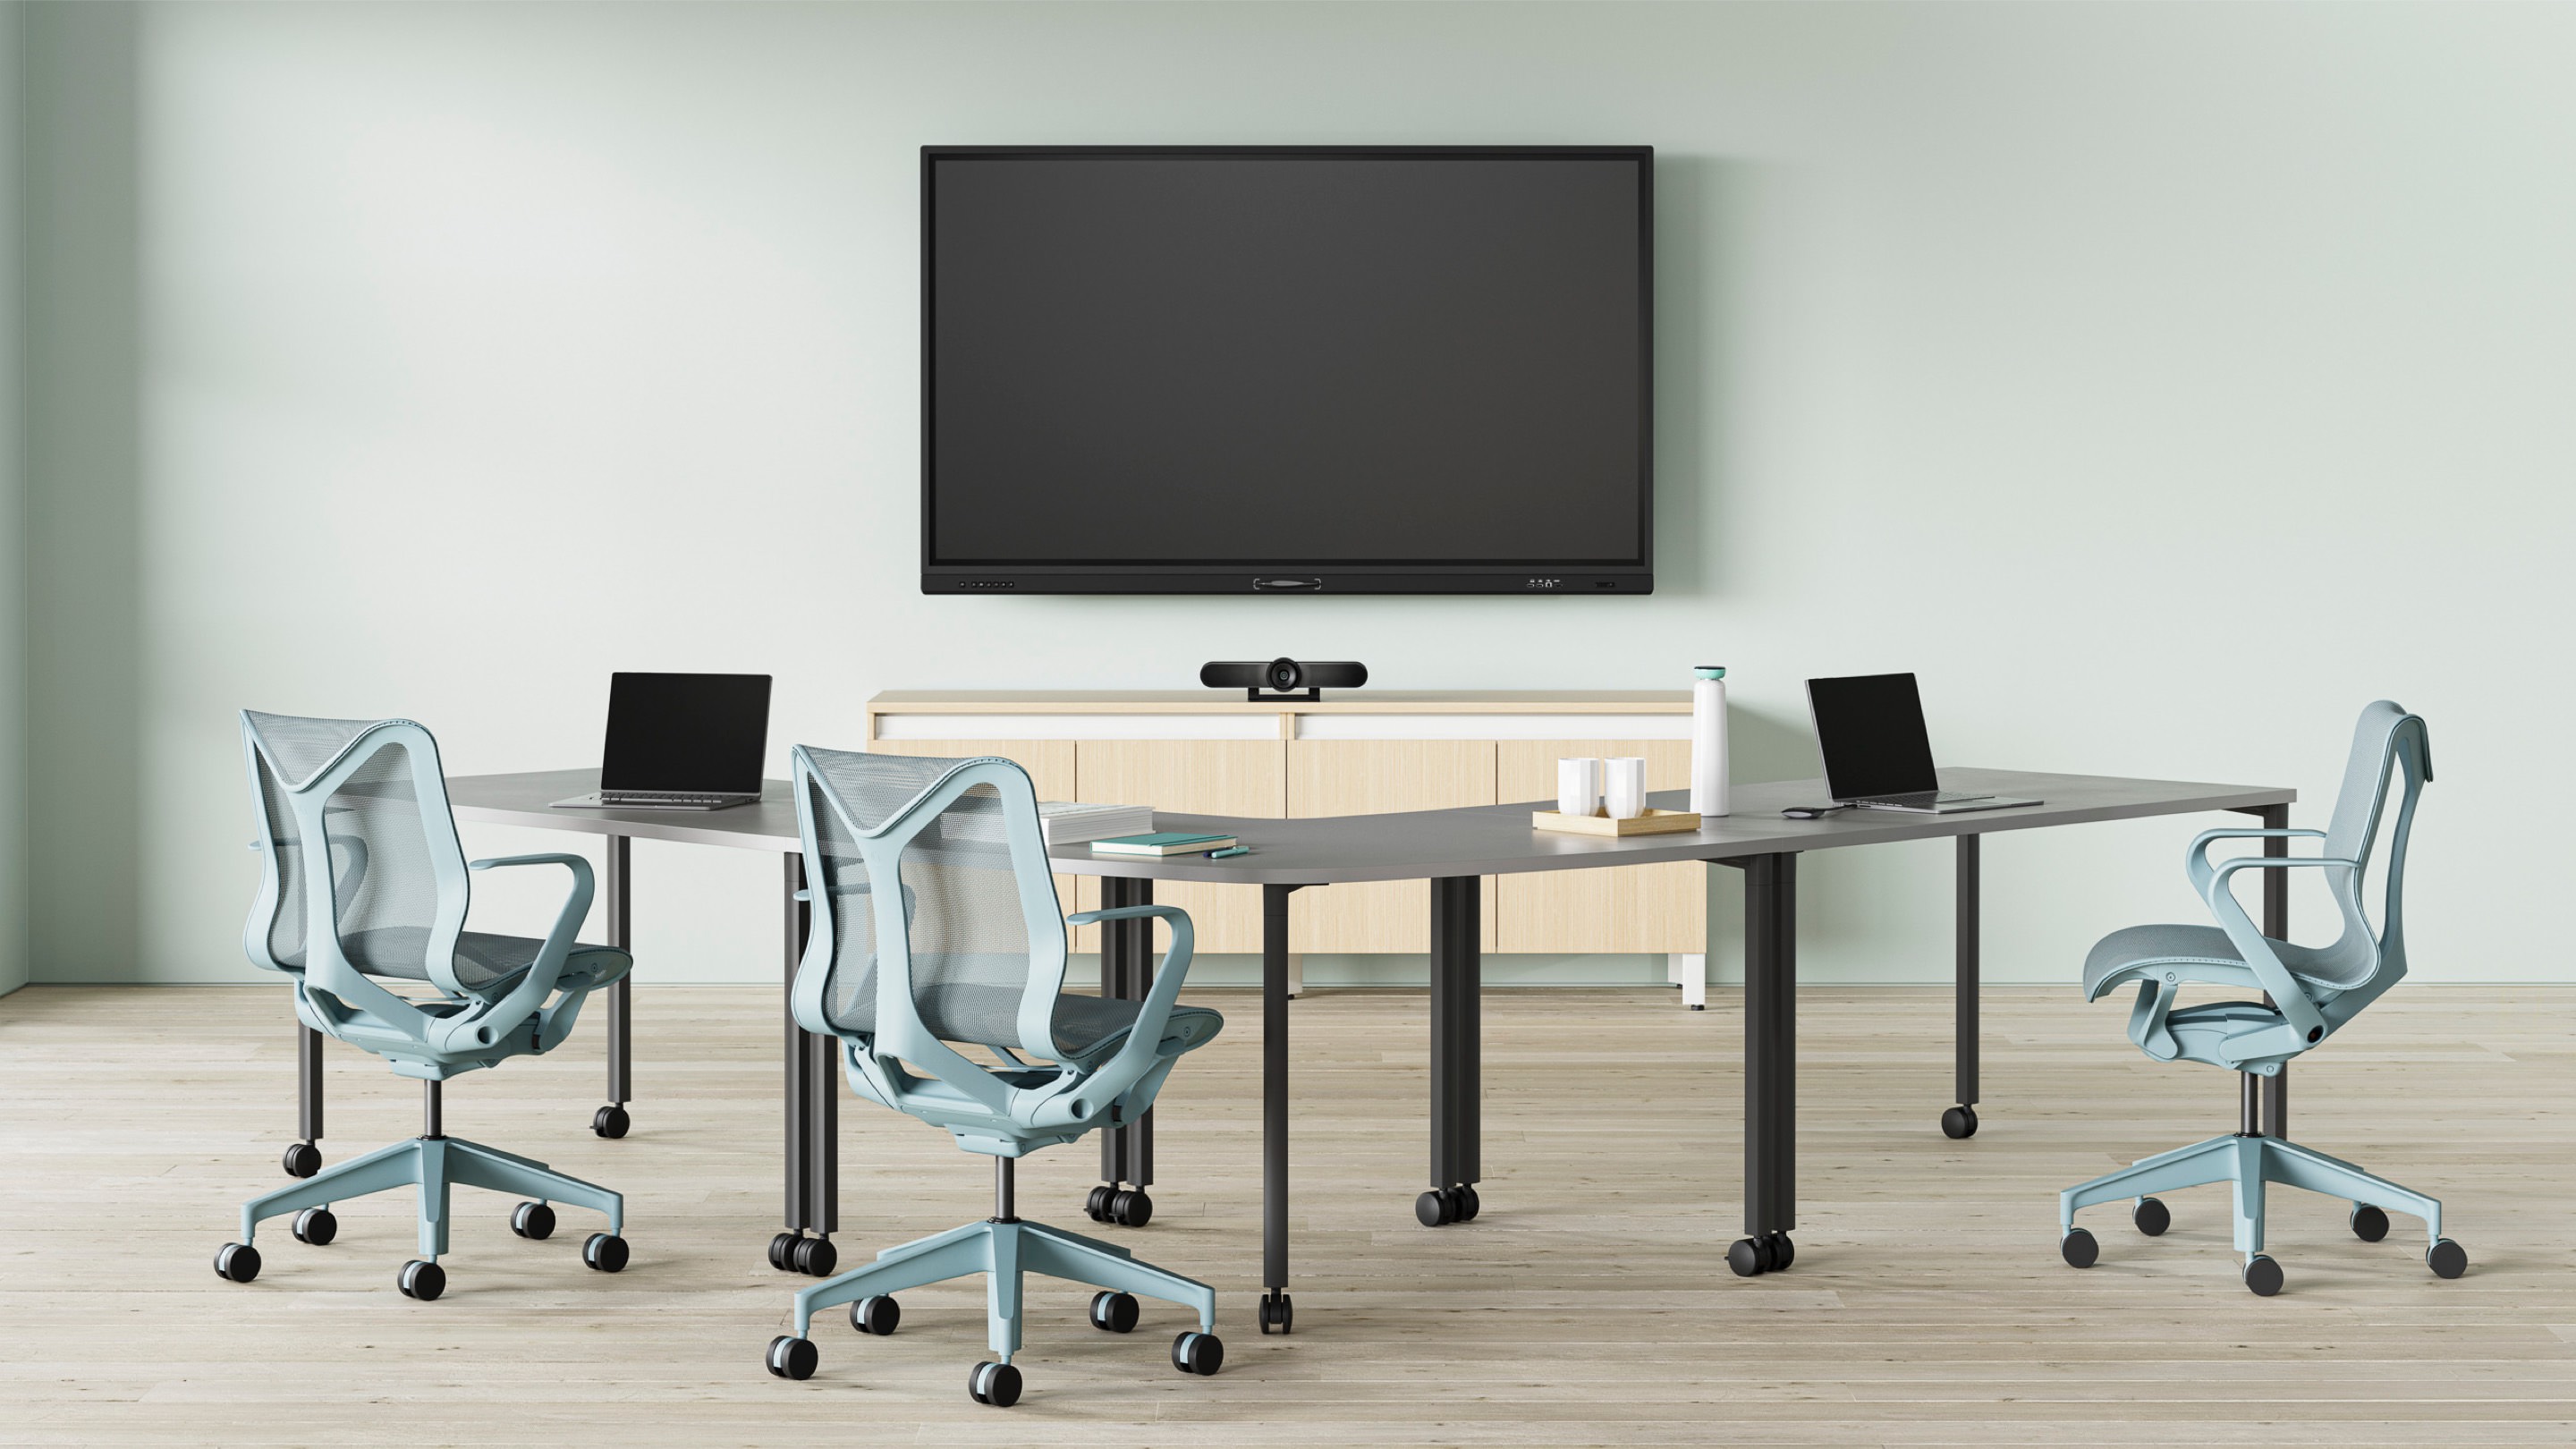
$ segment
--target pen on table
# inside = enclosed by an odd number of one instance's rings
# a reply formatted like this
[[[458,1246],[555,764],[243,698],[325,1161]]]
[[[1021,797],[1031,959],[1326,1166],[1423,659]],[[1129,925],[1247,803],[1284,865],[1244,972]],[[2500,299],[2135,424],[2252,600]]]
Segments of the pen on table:
[[[1205,853],[1207,859],[1217,859],[1241,855],[1250,853],[1249,848],[1241,845],[1237,845]]]

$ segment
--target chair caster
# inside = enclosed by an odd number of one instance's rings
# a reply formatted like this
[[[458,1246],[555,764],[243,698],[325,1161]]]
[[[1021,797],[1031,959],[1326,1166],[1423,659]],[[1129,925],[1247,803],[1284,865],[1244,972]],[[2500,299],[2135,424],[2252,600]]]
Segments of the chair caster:
[[[328,1207],[313,1207],[299,1212],[291,1223],[292,1234],[299,1241],[315,1246],[326,1246],[335,1239],[338,1225],[335,1216]]]
[[[829,1276],[837,1265],[837,1249],[826,1238],[809,1238],[795,1232],[783,1232],[774,1236],[769,1246],[769,1260],[773,1269],[818,1277]]]
[[[1150,1221],[1154,1210],[1151,1198],[1142,1188],[1124,1189],[1111,1185],[1102,1185],[1091,1189],[1086,1201],[1085,1214],[1094,1221],[1128,1227],[1142,1227]]]
[[[2452,1240],[2444,1237],[2430,1246],[2425,1256],[2428,1268],[2438,1277],[2446,1280],[2460,1278],[2465,1272],[2469,1262],[2464,1248]]]
[[[1741,1239],[1729,1247],[1727,1254],[1728,1267],[1739,1276],[1750,1277],[1785,1270],[1794,1262],[1795,1251],[1793,1242],[1785,1232],[1775,1232],[1758,1239],[1752,1238]]]
[[[1945,1136],[1954,1140],[1963,1140],[1974,1136],[1978,1128],[1979,1120],[1973,1107],[1963,1104],[1951,1107],[1942,1114],[1940,1121],[1941,1128]]]
[[[281,1165],[285,1175],[299,1179],[310,1178],[317,1174],[323,1164],[322,1154],[312,1142],[298,1141],[285,1149]]]
[[[2390,1221],[2385,1212],[2377,1206],[2368,1204],[2356,1204],[2348,1217],[2348,1227],[2360,1241],[2373,1243],[2382,1241],[2390,1230]]]
[[[2171,1225],[2170,1210],[2158,1198],[2144,1196],[2132,1208],[2132,1223],[2144,1236],[2155,1237],[2163,1235]]]
[[[2092,1267],[2098,1260],[2100,1246],[2088,1229],[2077,1227],[2066,1231],[2061,1239],[2061,1256],[2068,1265],[2080,1269]]]
[[[398,1272],[397,1285],[402,1294],[420,1301],[433,1301],[442,1295],[446,1284],[446,1277],[442,1269],[434,1262],[423,1260],[411,1260],[406,1262]]]
[[[782,1335],[772,1339],[766,1352],[765,1363],[769,1373],[777,1377],[800,1381],[810,1378],[818,1367],[819,1355],[815,1346],[809,1339]]]
[[[511,1226],[513,1233],[525,1239],[542,1240],[549,1238],[557,1226],[556,1215],[549,1205],[535,1201],[523,1201],[514,1208],[511,1219]]]
[[[901,1317],[899,1305],[892,1296],[873,1295],[853,1302],[849,1310],[849,1322],[856,1332],[876,1336],[888,1336],[896,1331]]]
[[[2257,1253],[2246,1262],[2243,1271],[2243,1278],[2247,1288],[2258,1296],[2268,1297],[2277,1295],[2285,1284],[2285,1276],[2279,1264],[2269,1256]]]
[[[631,1118],[623,1106],[614,1104],[601,1107],[595,1112],[592,1128],[595,1135],[608,1139],[621,1139],[627,1135],[631,1125]]]
[[[1224,1345],[1214,1334],[1200,1331],[1186,1331],[1176,1337],[1171,1350],[1171,1356],[1174,1367],[1185,1374],[1212,1376],[1221,1368],[1224,1357]]]
[[[253,1246],[239,1243],[227,1243],[220,1248],[213,1261],[214,1270],[218,1276],[235,1283],[248,1283],[256,1278],[262,1265],[261,1256]]]
[[[1272,1289],[1260,1301],[1257,1315],[1260,1332],[1266,1336],[1275,1330],[1284,1336],[1293,1330],[1293,1300],[1289,1295]]]
[[[1425,1226],[1441,1226],[1473,1220],[1480,1212],[1480,1201],[1473,1186],[1459,1185],[1426,1191],[1418,1196],[1415,1208],[1417,1220]]]
[[[612,1274],[622,1271],[630,1262],[630,1247],[622,1237],[606,1233],[593,1233],[583,1243],[582,1254],[585,1265],[594,1270]]]
[[[1089,1321],[1096,1329],[1121,1334],[1132,1332],[1140,1320],[1140,1305],[1133,1296],[1122,1292],[1103,1291],[1095,1294],[1089,1306]]]
[[[1022,1389],[1022,1379],[1018,1370],[1011,1365],[986,1361],[977,1363],[970,1372],[969,1393],[973,1401],[1001,1408],[1011,1407],[1019,1400]]]

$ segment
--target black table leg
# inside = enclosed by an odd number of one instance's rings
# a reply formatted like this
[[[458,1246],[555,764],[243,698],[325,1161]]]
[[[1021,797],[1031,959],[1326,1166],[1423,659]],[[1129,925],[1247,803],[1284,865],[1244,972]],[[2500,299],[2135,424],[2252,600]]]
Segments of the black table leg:
[[[1473,876],[1437,878],[1431,882],[1430,1025],[1431,1092],[1430,1189],[1416,1199],[1417,1218],[1428,1227],[1473,1220],[1481,1208],[1474,1185],[1480,1178],[1480,879]]]
[[[2274,868],[2261,871],[2263,879],[2263,935],[2276,940],[2286,940],[2289,933],[2288,914],[2289,870]],[[2260,1131],[2267,1137],[2287,1139],[2288,1069],[2286,1063],[2276,1074],[2263,1080],[2261,1091]],[[2262,817],[2266,829],[2285,830],[2289,828],[2289,806],[2279,805],[2264,808]],[[2279,857],[2289,855],[2289,840],[2276,837],[2264,840],[2263,855]]]
[[[1131,1121],[1119,1122],[1101,1133],[1101,1184],[1090,1191],[1084,1210],[1093,1221],[1140,1228],[1150,1220],[1154,1206],[1146,1189],[1152,1183],[1152,1109]],[[1149,993],[1152,971],[1153,922],[1152,918],[1101,922],[1101,995],[1106,998],[1141,1002]],[[1104,910],[1152,904],[1152,883],[1149,879],[1106,877],[1102,878]]]
[[[283,1155],[282,1166],[286,1175],[307,1179],[318,1172],[323,1162],[317,1145],[324,1132],[324,1091],[322,1075],[322,1034],[298,1021],[298,1139]]]
[[[1794,1259],[1795,1149],[1796,855],[1785,853],[1751,857],[1742,862],[1745,875],[1745,1238],[1730,1246],[1726,1259],[1735,1273],[1747,1277],[1788,1268]]]
[[[625,1137],[632,1123],[625,1106],[631,1099],[631,967],[629,974],[610,984],[607,1006],[607,1104],[596,1111],[592,1125],[595,1135],[612,1139]],[[608,945],[631,953],[631,836],[608,836],[603,877],[603,900]]]
[[[784,853],[784,973],[783,1010],[785,1230],[773,1237],[768,1254],[774,1269],[827,1277],[837,1267],[837,1250],[827,1236],[837,1225],[837,1094],[830,1074],[835,1040],[806,1033],[794,1020],[794,990],[810,920],[810,907],[798,898],[807,882],[801,853]]]
[[[1981,939],[1981,837],[1971,834],[1956,838],[1954,1089],[1956,1105],[1943,1113],[1940,1127],[1952,1140],[1973,1137],[1979,1124],[1975,1106],[1979,1099],[1979,1066]]]
[[[1289,1076],[1288,1033],[1289,1029],[1290,897],[1299,885],[1263,885],[1263,1211],[1265,1292],[1257,1314],[1262,1333],[1293,1331],[1293,1302],[1288,1292]]]

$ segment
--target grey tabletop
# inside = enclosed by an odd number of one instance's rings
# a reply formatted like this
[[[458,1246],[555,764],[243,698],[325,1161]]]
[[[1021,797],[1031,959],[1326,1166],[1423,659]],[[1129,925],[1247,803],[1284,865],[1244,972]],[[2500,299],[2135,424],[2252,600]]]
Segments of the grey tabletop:
[[[1491,875],[1689,860],[1712,860],[2205,811],[2242,810],[2296,802],[2295,789],[1968,768],[1941,769],[1943,788],[2039,799],[2038,806],[1937,816],[1881,811],[1849,811],[1814,820],[1784,820],[1779,810],[1827,799],[1821,780],[1735,785],[1731,813],[1692,832],[1614,839],[1536,830],[1531,811],[1553,807],[1546,801],[1375,815],[1297,819],[1225,817],[1156,812],[1157,828],[1235,835],[1251,853],[1218,861],[1199,856],[1147,860],[1098,856],[1079,844],[1050,854],[1059,873],[1217,883],[1314,885],[1347,882]],[[549,803],[596,789],[596,769],[456,777],[447,784],[459,820],[777,851],[802,848],[788,782],[767,781],[759,803],[713,812],[554,809]],[[1652,795],[1659,808],[1687,809],[1685,791]]]

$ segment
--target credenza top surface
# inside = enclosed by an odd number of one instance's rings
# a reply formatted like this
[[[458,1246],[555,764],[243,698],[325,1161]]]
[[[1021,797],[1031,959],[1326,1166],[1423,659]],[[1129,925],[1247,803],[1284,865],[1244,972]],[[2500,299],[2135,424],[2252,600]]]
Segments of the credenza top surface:
[[[1692,694],[1687,690],[1574,690],[1398,691],[1366,689],[1327,691],[1320,702],[1300,699],[1249,700],[1236,690],[899,690],[880,692],[867,703],[870,713],[1203,713],[1222,714],[1431,713],[1689,713]]]

